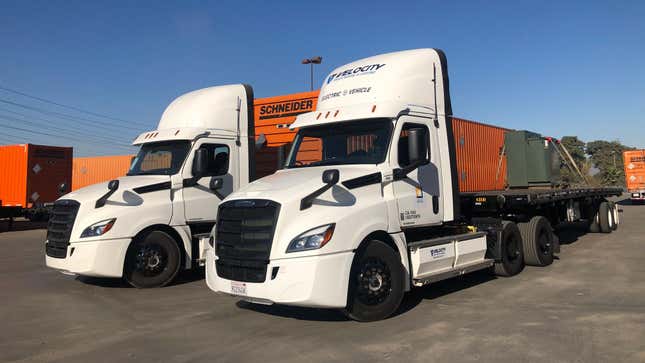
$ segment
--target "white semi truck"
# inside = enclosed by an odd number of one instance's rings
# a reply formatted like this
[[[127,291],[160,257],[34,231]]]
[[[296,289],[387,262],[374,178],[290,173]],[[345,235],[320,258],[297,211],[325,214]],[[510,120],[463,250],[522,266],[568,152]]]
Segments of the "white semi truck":
[[[206,280],[210,289],[261,304],[278,304],[343,309],[349,317],[361,321],[384,319],[394,313],[407,290],[476,270],[489,269],[502,276],[516,275],[527,264],[542,266],[549,265],[560,248],[552,227],[562,222],[587,219],[591,227],[609,232],[616,227],[615,207],[604,198],[621,193],[619,189],[515,189],[460,193],[458,176],[446,58],[440,50],[420,49],[380,55],[356,61],[338,68],[325,78],[319,97],[316,111],[299,115],[290,128],[299,130],[284,169],[247,185],[230,195],[219,205],[216,225],[209,243],[215,247],[206,251]],[[481,143],[491,142],[483,137]]]
[[[101,277],[125,277],[130,284],[137,287],[160,287],[173,280],[181,268],[191,268],[203,258],[204,242],[213,226],[218,203],[226,196],[255,178],[255,152],[253,106],[253,92],[249,85],[228,85],[197,90],[181,96],[170,104],[161,117],[157,130],[141,133],[132,144],[141,146],[126,177],[104,183],[96,184],[65,195],[55,202],[49,223],[45,248],[47,266],[71,274]]]

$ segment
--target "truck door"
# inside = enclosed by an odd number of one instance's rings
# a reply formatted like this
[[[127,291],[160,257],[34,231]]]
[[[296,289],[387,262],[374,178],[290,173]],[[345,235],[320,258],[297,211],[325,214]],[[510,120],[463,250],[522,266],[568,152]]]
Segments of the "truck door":
[[[437,135],[435,127],[430,123],[431,119],[407,116],[403,116],[399,120],[395,129],[391,155],[391,164],[395,167],[403,167],[409,165],[408,154],[407,129],[416,128],[424,130],[429,147],[428,163],[411,172],[404,179],[393,181],[393,188],[397,202],[401,228],[433,225],[441,223],[443,218],[442,206],[440,202],[441,194],[441,171],[439,167],[439,149],[437,143]]]
[[[201,139],[193,150],[192,154],[184,167],[183,174],[184,178],[190,178],[195,151],[200,148],[208,150],[208,171],[194,186],[185,186],[182,191],[183,195],[185,219],[187,223],[194,222],[214,222],[216,218],[217,208],[222,199],[237,189],[238,178],[233,177],[237,174],[236,163],[231,161],[236,160],[235,150],[237,150],[234,141]],[[211,179],[222,179],[222,187],[217,190],[210,190]]]

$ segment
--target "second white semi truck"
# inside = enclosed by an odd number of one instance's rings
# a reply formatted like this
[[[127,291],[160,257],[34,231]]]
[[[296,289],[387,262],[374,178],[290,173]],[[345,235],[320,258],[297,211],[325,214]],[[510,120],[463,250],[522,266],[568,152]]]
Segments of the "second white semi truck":
[[[621,192],[617,189],[559,189],[536,184],[532,187],[463,192],[459,185],[472,176],[457,170],[463,140],[454,136],[446,57],[439,49],[419,49],[381,55],[359,60],[336,69],[324,79],[316,111],[300,115],[290,127],[298,131],[285,169],[247,185],[227,197],[218,207],[217,220],[210,243],[215,247],[207,251],[206,278],[210,289],[261,304],[278,304],[343,309],[351,319],[366,321],[382,319],[394,314],[407,290],[477,270],[490,269],[502,277],[520,273],[525,264],[541,266],[550,265],[560,246],[552,228],[559,223],[584,219],[589,221],[590,228],[609,232],[617,226],[616,207],[605,199]],[[537,153],[549,149],[548,140],[536,139],[533,134],[523,134],[519,148],[537,147]],[[482,134],[476,141],[482,146],[488,143],[501,150],[503,144]],[[498,163],[484,164],[483,160],[478,172],[494,174]],[[530,183],[534,167],[520,175]],[[543,156],[535,162],[549,164]]]

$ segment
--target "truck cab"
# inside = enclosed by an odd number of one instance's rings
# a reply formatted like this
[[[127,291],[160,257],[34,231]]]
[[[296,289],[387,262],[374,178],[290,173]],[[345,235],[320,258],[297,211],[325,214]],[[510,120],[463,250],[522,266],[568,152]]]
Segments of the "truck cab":
[[[337,68],[324,80],[316,111],[300,115],[290,127],[299,129],[284,169],[248,185],[228,196],[219,207],[217,222],[213,235],[214,249],[207,252],[206,274],[208,286],[213,290],[237,296],[253,302],[345,309],[351,317],[360,320],[373,320],[388,316],[398,307],[404,292],[428,275],[491,266],[485,258],[486,240],[482,233],[472,233],[450,225],[458,215],[458,187],[456,183],[454,149],[450,119],[451,112],[446,61],[442,51],[431,49],[419,49],[381,55],[360,60]],[[415,234],[444,238],[443,242],[411,249]]]
[[[185,94],[176,99],[166,108],[156,130],[142,133],[132,143],[140,147],[126,176],[104,183],[95,184],[64,195],[55,202],[48,227],[45,258],[47,266],[71,274],[101,277],[123,277],[135,287],[153,287],[162,286],[172,281],[180,269],[193,267],[203,256],[204,239],[214,224],[218,204],[229,194],[254,178],[253,90],[250,86],[240,84],[205,88]]]

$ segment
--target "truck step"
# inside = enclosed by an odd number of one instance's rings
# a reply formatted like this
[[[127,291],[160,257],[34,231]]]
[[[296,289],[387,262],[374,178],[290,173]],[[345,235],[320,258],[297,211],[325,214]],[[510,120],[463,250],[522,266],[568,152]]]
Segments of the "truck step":
[[[458,276],[468,273],[487,268],[494,264],[494,259],[487,259],[469,265],[461,266],[459,268],[439,273],[432,275],[419,279],[414,279],[412,283],[416,286],[423,286],[432,283]]]

